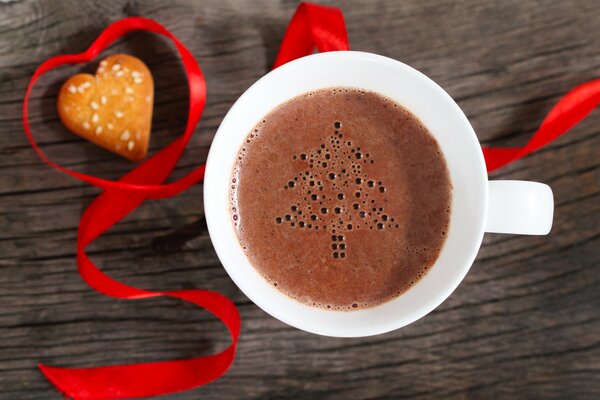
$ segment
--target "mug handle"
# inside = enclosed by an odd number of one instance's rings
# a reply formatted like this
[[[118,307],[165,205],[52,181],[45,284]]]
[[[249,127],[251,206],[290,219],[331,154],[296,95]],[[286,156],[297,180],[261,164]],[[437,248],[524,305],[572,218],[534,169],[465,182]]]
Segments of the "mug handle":
[[[536,182],[510,180],[488,181],[489,189],[488,212],[485,231],[491,233],[505,233],[531,235],[545,235],[549,233],[552,226],[554,206],[553,194],[551,189],[548,185]]]

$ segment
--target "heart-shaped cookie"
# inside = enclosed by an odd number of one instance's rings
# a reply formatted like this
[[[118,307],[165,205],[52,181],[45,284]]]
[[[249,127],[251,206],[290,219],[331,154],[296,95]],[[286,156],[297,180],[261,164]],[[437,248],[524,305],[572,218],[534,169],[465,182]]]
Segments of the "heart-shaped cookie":
[[[100,62],[95,75],[87,74],[77,74],[68,79],[63,85],[59,93],[57,106],[60,119],[69,130],[95,144],[133,161],[140,161],[146,157],[150,135],[153,104],[154,86],[151,74],[146,65],[139,59],[125,54],[116,54],[108,57]]]

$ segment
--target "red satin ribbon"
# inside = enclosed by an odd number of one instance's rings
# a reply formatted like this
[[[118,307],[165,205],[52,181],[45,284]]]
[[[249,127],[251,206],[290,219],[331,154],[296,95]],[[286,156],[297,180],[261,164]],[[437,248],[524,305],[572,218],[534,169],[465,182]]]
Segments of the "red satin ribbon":
[[[23,105],[23,119],[25,131],[32,146],[42,160],[54,168],[104,190],[91,204],[82,216],[78,233],[77,260],[80,274],[91,287],[111,297],[132,299],[167,296],[190,302],[211,312],[225,324],[232,337],[232,345],[222,352],[214,355],[181,360],[90,368],[59,368],[40,365],[41,370],[58,389],[70,397],[78,399],[110,399],[144,397],[186,390],[213,381],[224,374],[233,361],[240,330],[240,317],[232,301],[217,293],[203,290],[184,290],[163,292],[149,291],[129,286],[114,280],[99,270],[86,255],[85,248],[100,235],[135,209],[146,199],[174,196],[202,179],[204,174],[204,164],[173,183],[164,184],[177,162],[201,116],[206,98],[205,82],[200,68],[192,55],[179,40],[161,25],[151,20],[137,17],[122,20],[110,25],[86,51],[79,54],[58,56],[44,62],[35,72],[28,86]],[[48,159],[36,144],[30,129],[27,110],[30,93],[37,79],[45,73],[62,65],[89,62],[104,49],[123,35],[136,30],[150,31],[166,37],[174,43],[182,59],[189,82],[190,98],[188,121],[183,135],[165,148],[117,181],[106,180],[64,168]],[[298,8],[289,25],[273,68],[297,58],[311,54],[316,47],[320,51],[347,50],[349,46],[342,12],[338,9],[303,2]],[[489,172],[522,157],[554,140],[580,121],[600,103],[600,79],[579,86],[568,93],[551,111],[529,143],[521,148],[483,148]]]
[[[297,9],[289,24],[281,44],[280,49],[275,62],[272,68],[274,69],[292,60],[312,54],[315,48],[321,52],[334,51],[349,50],[349,44],[343,14],[338,8],[317,5],[309,3],[301,3]]]
[[[128,18],[110,25],[84,53],[54,57],[43,63],[35,72],[28,86],[23,107],[23,119],[25,131],[31,144],[43,161],[61,171],[103,189],[102,193],[91,203],[82,216],[78,232],[77,251],[77,262],[79,271],[84,280],[94,289],[108,296],[124,299],[133,299],[166,296],[180,299],[204,308],[213,314],[225,324],[232,336],[232,344],[224,351],[214,355],[181,360],[92,368],[59,368],[40,365],[40,369],[57,388],[68,396],[77,399],[109,399],[143,397],[175,392],[192,388],[212,381],[224,374],[233,361],[240,330],[240,319],[238,311],[230,300],[218,293],[204,290],[184,290],[164,292],[149,291],[129,286],[114,280],[99,270],[86,255],[85,248],[103,233],[135,209],[146,199],[172,196],[186,189],[203,178],[205,165],[200,166],[183,178],[170,184],[163,184],[175,166],[201,116],[206,101],[206,88],[203,75],[194,57],[176,37],[158,23],[144,18]],[[34,84],[41,75],[64,64],[89,62],[106,47],[125,34],[140,30],[149,31],[169,38],[175,45],[181,57],[188,78],[190,99],[188,120],[184,134],[168,146],[117,181],[109,181],[67,169],[49,160],[38,147],[32,135],[28,119],[28,100]]]
[[[595,79],[582,84],[574,88],[561,98],[557,104],[553,107],[536,132],[527,144],[522,147],[498,148],[500,147],[484,147],[483,151],[488,171],[493,171],[501,167],[519,159],[531,153],[548,144],[562,135],[581,121],[600,104],[600,79]]]

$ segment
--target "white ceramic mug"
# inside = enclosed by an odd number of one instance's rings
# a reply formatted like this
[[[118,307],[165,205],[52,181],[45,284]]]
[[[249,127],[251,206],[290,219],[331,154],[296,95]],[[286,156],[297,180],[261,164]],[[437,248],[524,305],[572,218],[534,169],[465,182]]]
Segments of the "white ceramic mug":
[[[441,87],[420,72],[396,60],[365,52],[341,51],[316,54],[293,61],[272,71],[253,84],[234,104],[224,119],[215,136],[208,156],[204,187],[204,206],[210,237],[220,260],[231,278],[250,300],[272,316],[294,327],[317,334],[340,337],[356,337],[384,333],[407,325],[426,315],[440,304],[455,290],[470,268],[480,247],[484,232],[528,234],[547,234],[551,228],[553,213],[553,198],[551,189],[545,184],[520,181],[488,181],[482,150],[474,131],[461,109]],[[231,172],[240,147],[251,130],[263,117],[280,104],[302,93],[328,87],[357,87],[380,93],[396,101],[416,115],[436,138],[444,154],[450,173],[453,188],[451,217],[447,239],[436,262],[424,277],[399,297],[376,307],[354,311],[331,311],[308,306],[291,299],[270,285],[252,266],[240,245],[233,226],[229,200]]]

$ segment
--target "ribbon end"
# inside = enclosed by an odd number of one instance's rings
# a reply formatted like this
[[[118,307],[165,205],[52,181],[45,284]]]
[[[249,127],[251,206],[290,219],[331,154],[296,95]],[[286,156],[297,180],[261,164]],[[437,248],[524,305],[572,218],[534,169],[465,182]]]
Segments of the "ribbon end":
[[[41,363],[38,363],[37,367],[45,377],[59,392],[68,397],[72,399],[72,395],[67,392],[59,383],[60,380],[58,371],[62,368],[58,368],[45,365]]]

